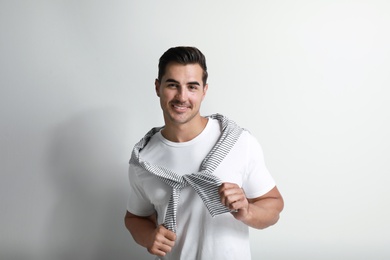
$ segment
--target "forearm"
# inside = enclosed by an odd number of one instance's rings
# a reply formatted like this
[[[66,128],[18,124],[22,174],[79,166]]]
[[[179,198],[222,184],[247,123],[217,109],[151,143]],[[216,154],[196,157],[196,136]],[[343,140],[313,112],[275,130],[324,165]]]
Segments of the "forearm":
[[[253,202],[249,202],[248,207],[248,211],[246,215],[240,220],[247,225],[254,228],[259,229],[263,229],[275,224],[279,219],[280,213],[283,207],[283,203],[280,198],[268,198],[257,201]]]
[[[155,215],[153,215],[149,217],[139,217],[135,216],[130,213],[127,213],[125,219],[125,225],[131,234],[134,240],[140,245],[144,247],[147,247],[150,242],[150,240],[154,233],[156,229],[156,222]]]
[[[157,225],[156,214],[146,217],[137,216],[127,211],[125,218],[125,226],[130,232],[136,242],[147,249],[149,253],[159,256],[165,256],[167,252],[170,252],[175,243],[176,237],[175,233],[167,229],[162,225]]]
[[[231,210],[234,217],[249,226],[259,229],[263,229],[274,224],[278,221],[280,212],[283,210],[284,204],[283,199],[276,186],[265,194],[259,197],[251,199],[247,199],[243,190],[237,184],[231,183],[223,183],[220,188],[219,191],[221,198],[221,203],[225,205]]]

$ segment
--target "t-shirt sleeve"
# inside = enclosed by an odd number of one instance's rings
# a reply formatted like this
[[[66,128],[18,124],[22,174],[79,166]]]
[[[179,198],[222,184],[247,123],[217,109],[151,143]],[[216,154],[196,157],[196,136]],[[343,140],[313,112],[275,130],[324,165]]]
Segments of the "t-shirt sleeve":
[[[142,186],[142,183],[139,177],[139,175],[142,170],[141,168],[130,164],[128,174],[129,172],[130,192],[129,197],[127,205],[127,210],[131,213],[135,215],[142,216],[148,216],[152,215],[155,211],[154,205],[151,203]]]
[[[248,132],[246,132],[247,136],[247,150],[246,154],[247,162],[247,166],[245,178],[243,184],[243,188],[248,198],[256,198],[265,194],[275,187],[275,182],[268,170],[265,163],[264,158],[263,151],[257,139]]]

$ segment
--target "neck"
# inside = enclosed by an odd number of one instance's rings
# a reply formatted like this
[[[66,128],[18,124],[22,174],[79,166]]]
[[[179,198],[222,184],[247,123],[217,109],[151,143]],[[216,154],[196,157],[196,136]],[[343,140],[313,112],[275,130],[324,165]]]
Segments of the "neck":
[[[199,117],[199,120],[191,124],[183,124],[167,125],[162,129],[161,133],[166,139],[171,141],[174,142],[186,142],[192,140],[202,132],[206,126],[208,121],[208,118],[203,117]]]

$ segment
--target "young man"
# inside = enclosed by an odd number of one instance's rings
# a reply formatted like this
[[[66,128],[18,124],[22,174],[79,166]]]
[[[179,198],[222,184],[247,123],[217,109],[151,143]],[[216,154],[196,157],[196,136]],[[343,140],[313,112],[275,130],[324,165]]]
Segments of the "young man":
[[[163,127],[152,129],[134,148],[129,166],[130,194],[124,223],[136,242],[145,248],[159,259],[212,260],[246,260],[251,258],[249,244],[248,226],[259,229],[265,228],[276,223],[283,208],[283,199],[265,165],[261,148],[257,141],[250,133],[222,115],[218,114],[205,117],[200,115],[201,104],[208,90],[206,61],[204,55],[195,47],[175,47],[166,51],[160,58],[158,79],[155,80],[155,89],[160,101],[165,123]]]

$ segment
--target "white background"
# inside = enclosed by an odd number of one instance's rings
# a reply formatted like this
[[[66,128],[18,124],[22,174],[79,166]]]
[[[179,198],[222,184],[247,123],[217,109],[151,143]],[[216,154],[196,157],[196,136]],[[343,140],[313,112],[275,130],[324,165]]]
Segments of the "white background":
[[[127,165],[132,146],[152,127],[163,123],[153,83],[156,76],[158,59],[170,46],[187,45],[197,46],[206,55],[209,69],[209,91],[203,106],[202,114],[223,113],[251,131],[263,146],[267,164],[285,199],[285,209],[278,224],[265,230],[251,230],[251,242],[254,259],[389,259],[390,223],[389,203],[390,145],[390,90],[390,3],[384,0],[346,1],[151,1],[111,1],[1,0],[0,5],[0,199],[0,259],[58,260],[79,259],[152,259],[144,249],[135,244],[123,224],[128,188]]]

